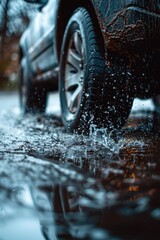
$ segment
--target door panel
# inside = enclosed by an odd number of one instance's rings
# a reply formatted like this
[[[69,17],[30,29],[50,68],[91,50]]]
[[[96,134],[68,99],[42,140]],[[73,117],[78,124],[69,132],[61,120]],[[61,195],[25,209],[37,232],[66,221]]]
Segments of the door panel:
[[[42,8],[41,13],[41,31],[42,35],[39,49],[38,58],[36,62],[36,66],[38,63],[37,69],[42,71],[43,72],[52,68],[57,65],[56,59],[54,55],[54,45],[55,31],[56,13],[58,5],[58,0],[49,0],[48,4],[44,7]]]

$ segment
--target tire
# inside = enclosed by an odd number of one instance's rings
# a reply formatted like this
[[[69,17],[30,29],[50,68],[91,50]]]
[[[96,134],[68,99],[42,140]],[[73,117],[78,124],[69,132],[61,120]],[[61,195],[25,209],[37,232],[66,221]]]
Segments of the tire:
[[[59,83],[60,99],[63,123],[67,131],[80,133],[89,134],[93,126],[97,128],[107,128],[108,130],[119,129],[124,125],[130,112],[133,101],[133,98],[129,94],[126,84],[126,77],[123,71],[127,69],[122,69],[122,66],[118,66],[117,63],[124,66],[123,62],[113,58],[112,54],[108,55],[113,65],[105,66],[105,56],[104,43],[100,31],[98,31],[98,27],[95,27],[93,22],[87,10],[83,8],[80,8],[74,12],[68,23],[64,34],[61,51],[60,64]]]
[[[47,93],[46,89],[39,84],[33,84],[31,80],[32,80],[31,71],[29,65],[29,64],[26,59],[26,61],[21,62],[19,77],[20,76],[19,86],[20,106],[23,113],[41,113],[45,112],[47,99]]]

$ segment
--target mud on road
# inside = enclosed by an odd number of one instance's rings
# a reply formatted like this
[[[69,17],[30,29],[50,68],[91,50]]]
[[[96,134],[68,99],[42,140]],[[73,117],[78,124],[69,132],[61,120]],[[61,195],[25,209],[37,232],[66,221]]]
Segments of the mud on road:
[[[66,134],[59,115],[49,113],[45,115],[23,116],[13,108],[9,109],[0,109],[0,239],[11,239],[19,240],[31,239],[35,240],[48,239],[93,239],[97,240],[114,239],[152,239],[156,236],[160,236],[159,228],[160,224],[160,137],[159,118],[154,116],[155,112],[141,112],[140,117],[135,115],[131,116],[125,128],[113,139],[102,129],[98,131],[92,126],[90,137]]]

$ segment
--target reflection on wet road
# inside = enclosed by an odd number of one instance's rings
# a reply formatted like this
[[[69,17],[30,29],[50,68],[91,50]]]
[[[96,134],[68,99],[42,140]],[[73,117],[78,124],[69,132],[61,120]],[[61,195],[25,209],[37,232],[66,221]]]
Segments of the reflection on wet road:
[[[15,96],[10,95],[0,98],[4,103],[0,110],[0,240],[21,240],[29,239],[33,240],[78,239],[104,240],[109,239],[159,239],[160,234],[160,136],[159,119],[154,111],[154,107],[150,104],[149,110],[146,106],[140,108],[134,108],[126,126],[119,135],[114,136],[114,140],[102,129],[98,131],[92,126],[90,137],[70,135],[65,133],[59,116],[49,110],[47,115],[28,116],[24,117],[20,115]]]

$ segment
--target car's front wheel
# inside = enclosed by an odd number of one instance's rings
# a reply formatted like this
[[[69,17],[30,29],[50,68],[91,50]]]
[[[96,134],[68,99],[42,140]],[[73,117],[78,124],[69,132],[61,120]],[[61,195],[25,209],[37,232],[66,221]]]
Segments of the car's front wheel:
[[[125,85],[125,74],[121,68],[117,67],[116,63],[107,66],[105,63],[105,56],[104,45],[100,31],[95,26],[87,10],[83,8],[79,8],[72,16],[69,21],[66,28],[63,39],[61,52],[59,82],[60,98],[62,114],[62,118],[65,128],[70,132],[89,133],[91,126],[96,126],[97,128],[104,127],[109,129],[117,129],[122,127],[128,117],[132,104],[133,100],[130,96],[126,86]]]

